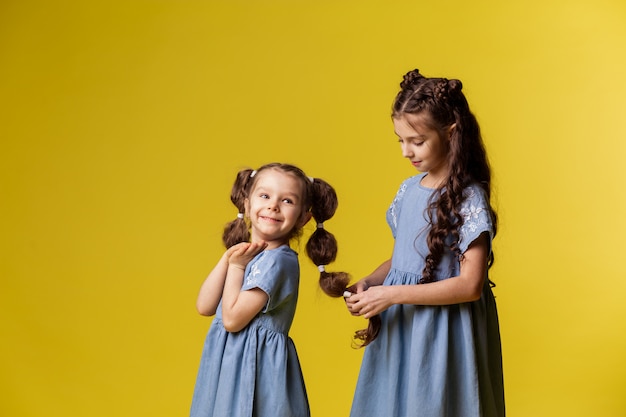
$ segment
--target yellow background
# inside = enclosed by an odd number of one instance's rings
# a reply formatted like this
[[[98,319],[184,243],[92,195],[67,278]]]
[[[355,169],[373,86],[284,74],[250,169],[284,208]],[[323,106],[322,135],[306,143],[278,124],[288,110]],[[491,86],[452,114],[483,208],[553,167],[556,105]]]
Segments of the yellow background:
[[[401,155],[388,116],[402,74],[417,67],[427,75],[460,78],[483,130],[495,177],[495,202],[502,223],[495,245],[497,260],[492,271],[502,327],[507,405],[509,417],[626,416],[626,276],[623,259],[626,230],[626,124],[626,4],[622,0],[490,1],[195,1],[5,1],[0,2],[0,334],[0,415],[14,417],[187,416],[203,340],[211,321],[196,314],[194,306],[198,286],[221,254],[220,228],[237,214],[227,194],[238,169],[276,160],[293,163],[335,185],[341,199],[338,213],[326,226],[339,240],[340,254],[334,268],[349,270],[356,279],[372,270],[391,253],[391,239],[383,215],[401,180],[415,173]],[[315,267],[302,255],[302,295],[292,333],[300,355],[314,416],[347,416],[362,352],[351,348],[351,333],[365,323],[348,315],[340,300],[328,299],[317,290]]]

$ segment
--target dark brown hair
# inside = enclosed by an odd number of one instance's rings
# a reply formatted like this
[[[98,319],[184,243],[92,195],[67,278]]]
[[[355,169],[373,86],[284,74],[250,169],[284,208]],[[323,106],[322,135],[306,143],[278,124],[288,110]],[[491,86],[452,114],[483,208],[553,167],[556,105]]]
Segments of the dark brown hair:
[[[465,198],[463,191],[471,184],[476,184],[484,190],[488,200],[491,198],[491,171],[477,120],[470,110],[469,105],[462,91],[461,80],[441,78],[426,78],[416,69],[407,73],[400,84],[400,90],[392,105],[392,118],[396,119],[408,114],[423,114],[442,138],[450,133],[448,156],[449,176],[445,182],[434,192],[427,210],[430,227],[427,237],[428,252],[420,283],[434,282],[434,273],[447,247],[460,261],[464,257],[459,247],[460,229],[462,224],[461,205]],[[379,320],[370,320],[370,328],[361,332],[361,337],[371,342],[376,336],[380,325]],[[497,214],[490,204],[490,214],[493,225],[493,237],[497,230]],[[489,268],[493,264],[494,256],[491,250],[488,262]],[[449,244],[445,244],[448,236],[452,238]]]
[[[338,248],[337,241],[333,234],[326,230],[323,223],[333,217],[338,206],[337,194],[332,186],[322,179],[309,177],[299,168],[293,165],[280,163],[271,163],[262,166],[258,170],[246,169],[239,171],[231,191],[231,200],[240,213],[245,213],[245,202],[254,186],[259,174],[266,170],[272,169],[280,171],[293,176],[301,181],[303,193],[302,198],[302,215],[310,211],[318,226],[308,240],[306,246],[307,255],[320,270],[319,284],[323,291],[331,297],[341,297],[349,282],[350,278],[346,272],[326,272],[325,267],[336,259]],[[226,224],[223,235],[223,243],[228,248],[238,243],[249,241],[250,235],[249,228],[243,216],[238,216],[238,218]],[[288,239],[292,239],[302,234],[302,227],[294,227]]]

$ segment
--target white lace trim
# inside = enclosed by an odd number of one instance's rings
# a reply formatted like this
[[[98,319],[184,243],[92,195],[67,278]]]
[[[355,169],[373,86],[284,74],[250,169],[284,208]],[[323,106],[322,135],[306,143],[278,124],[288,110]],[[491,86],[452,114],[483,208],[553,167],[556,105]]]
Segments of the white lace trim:
[[[407,184],[406,183],[402,183],[391,204],[389,209],[394,228],[397,228],[397,219],[399,214],[397,211],[397,206],[403,197],[405,192],[407,188]]]
[[[251,267],[250,271],[247,277],[246,278],[246,285],[249,286],[258,286],[258,283],[257,276],[261,274],[263,272],[259,269],[258,265],[263,258],[266,254],[264,251],[261,255],[254,263]]]
[[[489,214],[485,207],[476,206],[473,198],[476,194],[476,191],[472,188],[467,188],[464,193],[466,198],[461,207],[460,213],[463,217],[463,223],[460,230],[461,236],[465,236],[469,234],[472,234],[482,226],[487,226],[488,229],[491,229]]]

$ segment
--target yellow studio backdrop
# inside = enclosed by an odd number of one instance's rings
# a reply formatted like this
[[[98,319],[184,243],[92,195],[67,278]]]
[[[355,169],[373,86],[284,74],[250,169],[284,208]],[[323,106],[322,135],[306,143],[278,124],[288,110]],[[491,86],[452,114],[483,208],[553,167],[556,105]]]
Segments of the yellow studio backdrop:
[[[501,221],[492,276],[500,312],[508,415],[512,417],[624,416],[626,376],[626,276],[623,263],[626,203],[624,166],[626,90],[626,3],[620,0],[492,1],[98,1],[4,1],[0,5],[0,415],[14,417],[187,416],[202,346],[210,320],[195,313],[197,288],[222,253],[220,238],[223,224],[237,216],[228,194],[238,169],[273,161],[291,162],[336,186],[340,199],[339,211],[326,226],[339,240],[340,254],[332,268],[349,271],[357,280],[390,255],[392,240],[383,216],[401,180],[415,173],[401,156],[389,117],[390,105],[403,73],[417,67],[427,75],[460,78],[484,134],[495,175],[495,202]],[[362,352],[351,347],[351,335],[366,322],[348,315],[341,300],[328,299],[317,288],[317,269],[302,255],[301,299],[291,334],[300,356],[314,416],[335,417],[348,415]]]

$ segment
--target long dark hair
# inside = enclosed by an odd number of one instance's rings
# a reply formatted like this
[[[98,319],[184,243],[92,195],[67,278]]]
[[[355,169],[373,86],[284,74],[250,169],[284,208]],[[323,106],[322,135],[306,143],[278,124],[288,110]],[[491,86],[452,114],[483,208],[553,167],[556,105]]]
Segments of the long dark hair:
[[[425,259],[425,264],[420,283],[434,282],[434,272],[442,258],[445,250],[449,249],[460,260],[464,257],[459,247],[460,233],[463,218],[460,212],[461,205],[465,199],[464,190],[473,183],[484,189],[488,202],[491,198],[491,171],[477,120],[470,110],[467,100],[462,91],[461,80],[441,78],[426,78],[416,69],[405,74],[392,107],[392,118],[397,119],[405,115],[424,115],[441,137],[450,134],[448,157],[449,177],[433,194],[427,212],[430,227],[427,237],[428,254]],[[378,333],[380,320],[371,320],[368,329],[361,332],[361,339],[371,342]],[[497,230],[497,214],[490,204],[490,214],[493,225],[493,236]],[[492,250],[489,255],[488,266],[493,265],[494,257]],[[451,243],[445,244],[448,236],[452,238]]]
[[[405,114],[421,114],[429,115],[435,129],[442,135],[451,127],[448,158],[449,175],[446,181],[438,188],[431,201],[428,212],[431,227],[427,239],[429,252],[420,282],[425,283],[434,281],[433,273],[441,259],[446,246],[445,240],[447,236],[452,236],[452,242],[448,248],[461,260],[462,256],[459,247],[459,230],[462,224],[461,205],[465,198],[463,192],[470,184],[476,184],[484,190],[489,202],[491,195],[491,170],[477,121],[470,109],[466,98],[462,91],[462,82],[456,79],[436,78],[426,78],[416,69],[406,74],[400,85],[401,90],[396,97],[392,109],[392,118],[398,118]],[[495,210],[490,205],[490,214],[493,225],[494,237],[497,230],[497,216]],[[494,262],[493,250],[489,256],[489,267]]]

